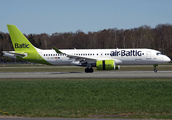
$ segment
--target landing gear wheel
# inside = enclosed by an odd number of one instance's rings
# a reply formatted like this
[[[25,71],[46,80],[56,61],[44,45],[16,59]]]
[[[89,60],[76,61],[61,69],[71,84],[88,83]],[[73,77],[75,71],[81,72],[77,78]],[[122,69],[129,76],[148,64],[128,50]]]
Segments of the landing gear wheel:
[[[156,74],[157,70],[156,67],[159,65],[157,64],[152,65],[154,66],[154,71]]]
[[[92,73],[93,71],[93,69],[91,68],[85,68],[85,73]]]

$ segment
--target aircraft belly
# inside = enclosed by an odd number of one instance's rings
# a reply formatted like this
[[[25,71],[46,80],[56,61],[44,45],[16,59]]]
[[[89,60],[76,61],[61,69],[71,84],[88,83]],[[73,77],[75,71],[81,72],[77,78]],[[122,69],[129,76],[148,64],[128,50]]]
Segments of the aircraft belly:
[[[161,64],[163,62],[159,61],[152,61],[140,60],[137,60],[133,61],[123,61],[123,63],[121,64],[126,65],[148,65],[157,64]]]

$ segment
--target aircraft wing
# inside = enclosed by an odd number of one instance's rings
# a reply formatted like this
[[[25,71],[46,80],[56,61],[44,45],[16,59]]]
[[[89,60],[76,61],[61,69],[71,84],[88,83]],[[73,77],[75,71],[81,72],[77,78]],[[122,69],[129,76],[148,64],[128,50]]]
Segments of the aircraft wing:
[[[66,54],[68,58],[69,57],[71,59],[75,59],[75,61],[88,61],[86,62],[92,61],[96,61],[97,59],[90,57],[83,56],[85,57],[80,56],[70,55],[71,54]]]
[[[92,58],[94,57],[90,57],[86,56],[88,57],[84,56],[78,56],[69,54],[63,53],[59,50],[57,48],[53,47],[53,49],[57,52],[55,53],[62,54],[66,54],[67,57],[69,57],[69,59],[74,59],[76,61],[80,61],[81,63],[88,62],[94,62],[98,59]]]
[[[83,56],[78,56],[66,54],[68,58],[69,57],[71,59],[75,59],[75,61],[80,61],[81,63],[85,61],[86,62],[90,63],[94,63],[98,60],[114,60],[117,64],[121,64],[122,62],[122,61],[118,59],[106,58],[95,58],[92,56],[93,57]]]
[[[66,54],[67,57],[72,60],[73,58],[75,61],[79,61],[81,63],[87,63],[85,62],[90,63],[94,63],[98,60],[113,60],[111,59],[113,58],[99,58],[101,57],[97,58],[92,56],[78,56],[69,54],[63,53],[59,50],[57,48],[53,47],[54,50],[59,54]],[[114,60],[115,60],[117,64],[121,64],[123,62],[121,60],[117,59],[113,59]]]

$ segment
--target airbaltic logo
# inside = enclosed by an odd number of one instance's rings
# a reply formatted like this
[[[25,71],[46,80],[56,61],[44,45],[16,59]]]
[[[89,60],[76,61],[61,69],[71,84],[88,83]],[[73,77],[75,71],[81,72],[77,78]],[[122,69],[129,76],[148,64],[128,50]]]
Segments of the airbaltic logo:
[[[116,51],[111,51],[110,55],[113,56],[121,56],[119,55],[124,56],[141,56],[145,53],[142,54],[142,51],[135,50],[131,50],[127,51],[128,50],[123,50],[119,51],[115,50]]]
[[[29,44],[23,43],[20,44],[16,43],[15,44],[15,48],[29,48]]]

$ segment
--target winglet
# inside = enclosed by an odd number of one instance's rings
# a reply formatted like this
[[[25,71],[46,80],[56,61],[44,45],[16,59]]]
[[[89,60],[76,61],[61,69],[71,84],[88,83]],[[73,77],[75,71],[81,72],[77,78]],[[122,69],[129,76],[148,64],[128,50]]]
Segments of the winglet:
[[[62,52],[55,47],[53,46],[52,48],[57,52],[55,53],[64,54]]]

